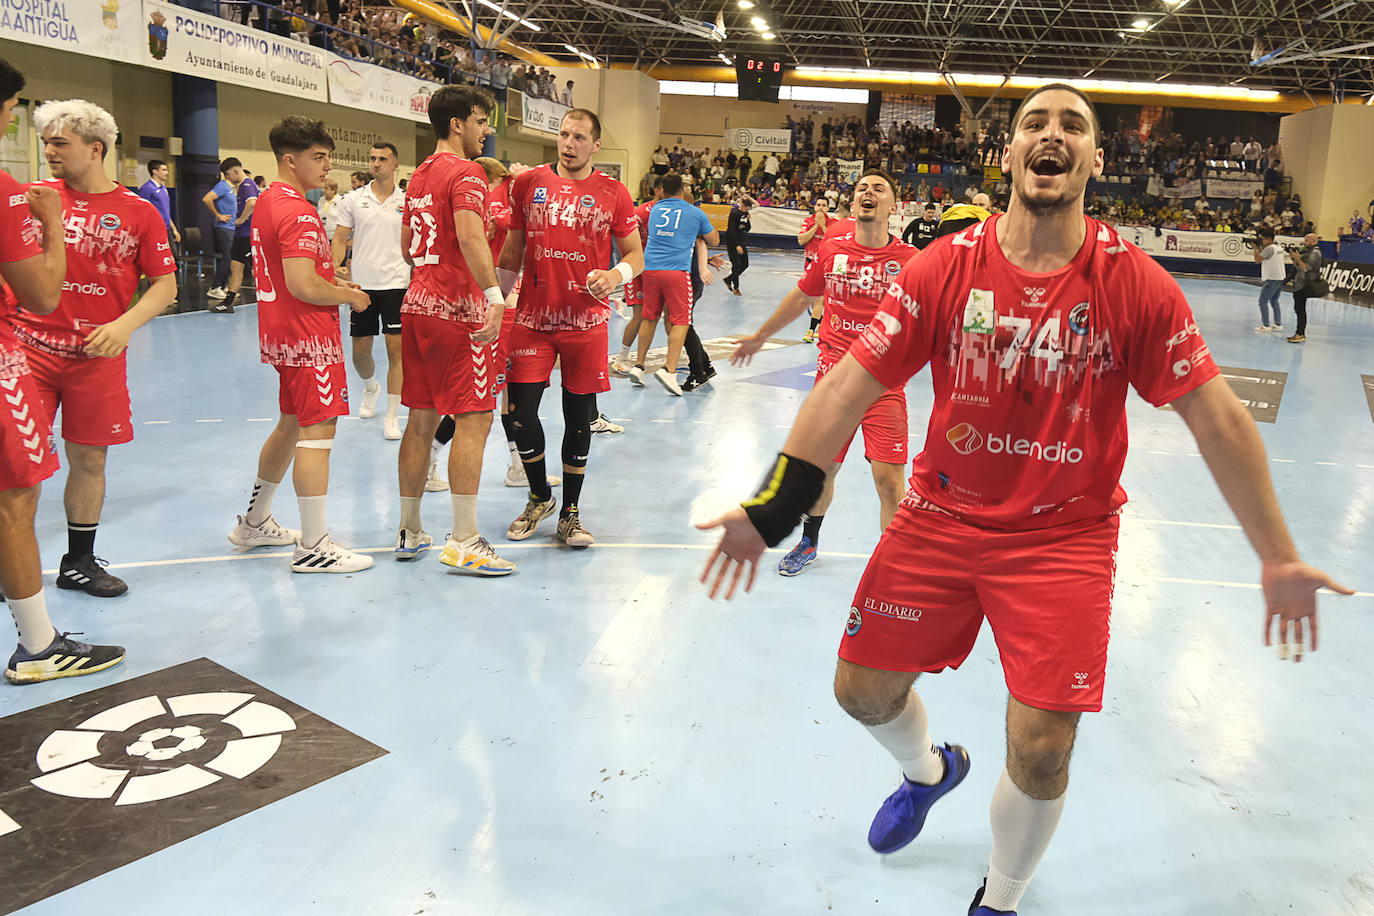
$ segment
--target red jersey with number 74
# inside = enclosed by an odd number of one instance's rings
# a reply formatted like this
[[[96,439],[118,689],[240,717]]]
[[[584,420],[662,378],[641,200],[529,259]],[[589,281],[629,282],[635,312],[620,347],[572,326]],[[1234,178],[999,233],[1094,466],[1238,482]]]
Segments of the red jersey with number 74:
[[[251,239],[257,297],[261,361],[278,367],[320,366],[343,362],[339,305],[319,306],[292,297],[285,281],[283,260],[303,257],[313,261],[317,276],[333,284],[334,274],[330,244],[316,208],[290,185],[276,181],[258,198],[252,222]]]
[[[1119,483],[1127,451],[1125,400],[1129,386],[1157,407],[1191,391],[1219,374],[1178,283],[1158,264],[1107,225],[1086,217],[1083,246],[1067,266],[1049,273],[1029,273],[1009,262],[997,240],[998,215],[955,234],[937,239],[900,270],[873,319],[849,352],[885,387],[901,385],[929,362],[935,397],[923,451],[914,461],[910,485],[917,497],[977,526],[1015,530],[1047,528],[1114,513],[1127,499]]]
[[[485,171],[476,163],[450,152],[437,152],[426,159],[411,176],[407,185],[404,218],[411,232],[409,253],[414,266],[410,284],[402,304],[402,313],[422,315],[457,321],[482,323],[485,319],[487,305],[481,288],[473,277],[460,248],[454,223],[454,214],[467,210],[475,213],[488,225],[488,184]]]

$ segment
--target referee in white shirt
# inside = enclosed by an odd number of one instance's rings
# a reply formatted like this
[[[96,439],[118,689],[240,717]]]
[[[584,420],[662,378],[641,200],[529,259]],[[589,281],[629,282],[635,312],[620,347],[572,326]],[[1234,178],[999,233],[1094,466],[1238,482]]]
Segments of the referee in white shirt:
[[[382,425],[385,438],[393,441],[402,437],[397,413],[400,405],[403,373],[401,343],[401,303],[410,281],[410,269],[402,255],[401,234],[404,193],[394,181],[399,162],[397,148],[389,142],[374,143],[369,154],[372,182],[347,194],[334,207],[337,223],[332,239],[333,263],[342,266],[351,239],[352,253],[348,277],[368,293],[372,303],[365,311],[349,313],[354,365],[365,385],[358,416],[365,418],[374,417],[381,387],[374,376],[373,339],[380,331],[384,334],[388,361],[386,414]]]

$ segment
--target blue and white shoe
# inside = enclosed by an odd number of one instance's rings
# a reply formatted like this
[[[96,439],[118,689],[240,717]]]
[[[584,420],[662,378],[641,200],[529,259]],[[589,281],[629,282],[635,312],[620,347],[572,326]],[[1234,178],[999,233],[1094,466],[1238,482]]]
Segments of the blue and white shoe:
[[[817,554],[817,550],[809,537],[803,536],[797,545],[785,555],[778,565],[778,571],[780,575],[790,577],[798,575],[806,566],[815,561]]]
[[[914,840],[922,829],[927,815],[933,804],[963,781],[971,767],[968,752],[962,746],[946,744],[939,752],[945,761],[945,776],[935,785],[921,785],[904,778],[901,786],[887,798],[875,816],[869,831],[868,842],[875,851],[884,854],[895,852]]]
[[[422,530],[416,531],[400,528],[393,554],[395,559],[399,561],[409,561],[414,559],[433,545],[433,538]]]
[[[9,661],[4,676],[12,684],[33,683],[55,679],[91,674],[111,667],[122,661],[125,655],[125,647],[86,644],[69,638],[73,633],[58,633],[45,649],[32,654],[19,645]]]
[[[986,890],[986,878],[982,887],[979,888],[971,904],[968,912],[970,916],[1017,916],[1016,911],[999,910],[989,907],[980,905]]]

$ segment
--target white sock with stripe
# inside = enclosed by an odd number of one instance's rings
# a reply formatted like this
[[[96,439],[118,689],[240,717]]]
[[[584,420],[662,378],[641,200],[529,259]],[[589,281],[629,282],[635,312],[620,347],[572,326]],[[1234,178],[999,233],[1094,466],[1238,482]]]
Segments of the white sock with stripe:
[[[44,592],[40,589],[39,593],[26,598],[6,598],[18,631],[18,642],[28,653],[36,653],[51,644],[56,634],[47,612]]]
[[[918,693],[912,687],[902,712],[890,722],[875,726],[865,726],[877,741],[894,756],[907,779],[918,784],[933,785],[945,777],[944,758],[935,747],[929,734],[927,713]]]
[[[244,517],[245,523],[253,527],[257,527],[264,523],[271,514],[273,499],[279,483],[256,478],[254,484],[248,508]]]

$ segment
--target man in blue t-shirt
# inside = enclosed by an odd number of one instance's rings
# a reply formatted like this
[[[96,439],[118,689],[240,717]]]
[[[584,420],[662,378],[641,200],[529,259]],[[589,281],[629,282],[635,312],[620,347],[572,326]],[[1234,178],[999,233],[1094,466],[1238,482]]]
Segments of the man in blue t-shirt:
[[[635,385],[644,385],[644,363],[660,315],[667,312],[668,344],[665,366],[652,374],[672,396],[681,396],[682,389],[676,380],[677,361],[690,325],[693,295],[690,271],[699,238],[709,245],[718,244],[718,235],[704,211],[685,200],[681,175],[670,173],[662,177],[663,198],[650,209],[645,248],[645,268],[639,279],[643,292],[642,322],[639,333],[638,360],[628,373]],[[703,268],[704,277],[710,272]]]
[[[245,268],[251,268],[252,261],[251,242],[252,214],[261,190],[253,178],[244,172],[237,185],[235,196],[237,214],[233,223],[234,233],[231,250],[230,274],[227,287],[221,287],[223,294],[220,302],[210,308],[211,312],[232,313],[234,301],[242,285]]]
[[[211,288],[206,294],[209,298],[224,299],[229,279],[235,233],[234,221],[238,213],[236,186],[244,179],[245,174],[239,159],[230,156],[220,163],[221,179],[201,200],[214,218],[215,253],[219,256]]]

